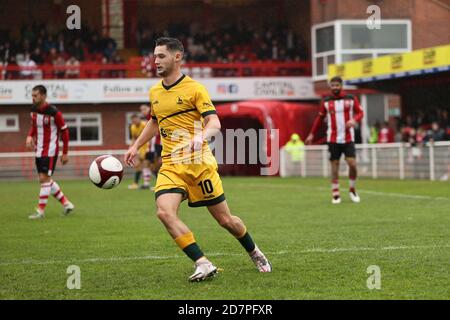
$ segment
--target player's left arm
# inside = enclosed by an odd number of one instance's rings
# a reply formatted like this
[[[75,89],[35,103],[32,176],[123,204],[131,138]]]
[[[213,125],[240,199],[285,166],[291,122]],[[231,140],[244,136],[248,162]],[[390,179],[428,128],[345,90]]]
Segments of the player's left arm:
[[[220,134],[221,124],[219,118],[216,114],[210,114],[204,117],[204,127],[200,134],[196,135],[192,141],[191,144],[191,149],[194,151],[201,150],[203,143],[205,140],[209,140],[210,138],[216,136],[219,132]]]
[[[208,140],[212,137],[216,136],[220,132],[221,126],[220,120],[217,114],[211,114],[207,116],[204,119],[205,126],[203,130],[203,138],[204,140]]]
[[[348,128],[353,127],[357,124],[356,123],[360,122],[364,115],[364,113],[359,102],[358,98],[355,95],[353,98],[354,103],[353,104],[353,118],[349,120],[346,124],[347,129]]]
[[[68,157],[69,137],[69,133],[68,128],[60,111],[58,111],[55,115],[55,123],[58,129],[61,133],[61,137],[63,142],[63,153],[61,158],[61,162],[63,166],[64,165],[69,161]]]
[[[204,120],[204,126],[200,133],[196,133],[191,143],[191,150],[197,151],[202,149],[203,142],[218,134],[220,131],[221,126],[220,121],[215,108],[205,87],[203,86],[199,86],[195,98],[195,105]]]

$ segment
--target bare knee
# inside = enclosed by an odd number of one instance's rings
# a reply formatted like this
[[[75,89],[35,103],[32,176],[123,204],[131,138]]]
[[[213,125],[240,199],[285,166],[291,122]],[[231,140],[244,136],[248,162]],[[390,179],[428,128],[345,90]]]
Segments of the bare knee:
[[[39,181],[41,184],[50,182],[51,181],[51,177],[50,176],[40,175],[39,176]]]
[[[162,222],[167,223],[173,220],[175,216],[175,210],[172,210],[168,208],[162,207],[158,207],[156,212],[157,216]]]
[[[347,163],[350,170],[352,170],[356,171],[357,168],[356,161],[353,159],[349,160],[348,159]]]
[[[219,218],[218,221],[219,225],[224,228],[229,230],[230,229],[233,227],[233,221],[232,216],[224,216]]]
[[[339,169],[339,162],[338,160],[334,160],[332,161],[331,162],[331,171],[333,176],[336,175],[338,175]]]
[[[227,216],[221,217],[218,221],[221,226],[226,229],[233,233],[234,233],[239,230],[242,229],[243,224],[242,220],[239,217],[235,216],[229,215]]]

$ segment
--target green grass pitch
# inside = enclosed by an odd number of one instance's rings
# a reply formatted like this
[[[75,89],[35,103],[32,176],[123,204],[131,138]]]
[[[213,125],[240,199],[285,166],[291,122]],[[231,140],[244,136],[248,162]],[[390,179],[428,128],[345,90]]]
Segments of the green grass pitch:
[[[127,180],[114,190],[99,190],[88,181],[58,181],[77,208],[68,218],[61,215],[61,205],[50,198],[45,220],[32,221],[27,218],[36,204],[38,182],[0,182],[0,299],[450,299],[450,184],[445,182],[377,180],[359,180],[358,187],[362,201],[359,205],[351,203],[346,192],[347,180],[341,179],[342,205],[331,205],[329,181],[325,179],[275,178],[254,178],[223,178],[227,200],[233,212],[244,220],[252,237],[272,262],[274,270],[270,275],[258,273],[239,243],[216,223],[205,208],[189,208],[186,203],[181,204],[180,216],[192,229],[201,248],[217,266],[223,269],[214,279],[200,283],[188,283],[187,278],[193,271],[193,263],[178,249],[156,217],[153,192],[146,190],[127,190]],[[69,265],[78,265],[81,271],[81,289],[69,290],[66,286]],[[371,275],[366,269],[374,264],[380,268],[381,288],[370,290],[366,284]]]

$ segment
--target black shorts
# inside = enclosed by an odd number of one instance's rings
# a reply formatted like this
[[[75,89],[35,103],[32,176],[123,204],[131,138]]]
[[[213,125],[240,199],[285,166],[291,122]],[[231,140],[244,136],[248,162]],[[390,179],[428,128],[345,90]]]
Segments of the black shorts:
[[[155,145],[155,151],[151,152],[148,152],[146,155],[146,159],[150,161],[150,162],[154,162],[157,158],[161,157],[162,147],[162,145],[156,144]]]
[[[355,144],[353,142],[349,143],[328,143],[330,156],[330,161],[336,160],[340,159],[342,154],[344,154],[346,158],[355,158],[356,156]]]
[[[55,157],[36,157],[35,160],[37,171],[39,173],[43,173],[51,177],[56,167],[58,156],[53,156]]]

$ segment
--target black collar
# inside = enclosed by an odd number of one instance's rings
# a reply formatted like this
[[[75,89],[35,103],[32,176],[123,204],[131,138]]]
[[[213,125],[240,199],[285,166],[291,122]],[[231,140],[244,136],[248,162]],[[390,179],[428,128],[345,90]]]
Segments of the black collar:
[[[182,75],[177,81],[172,84],[168,86],[165,85],[162,79],[162,83],[161,81],[163,87],[167,90],[168,90],[180,83],[185,77],[187,75],[183,74]]]
[[[33,104],[31,108],[31,111],[34,112],[40,112],[44,110],[49,107],[49,106],[48,102],[44,102],[46,103],[40,107],[37,104]]]

